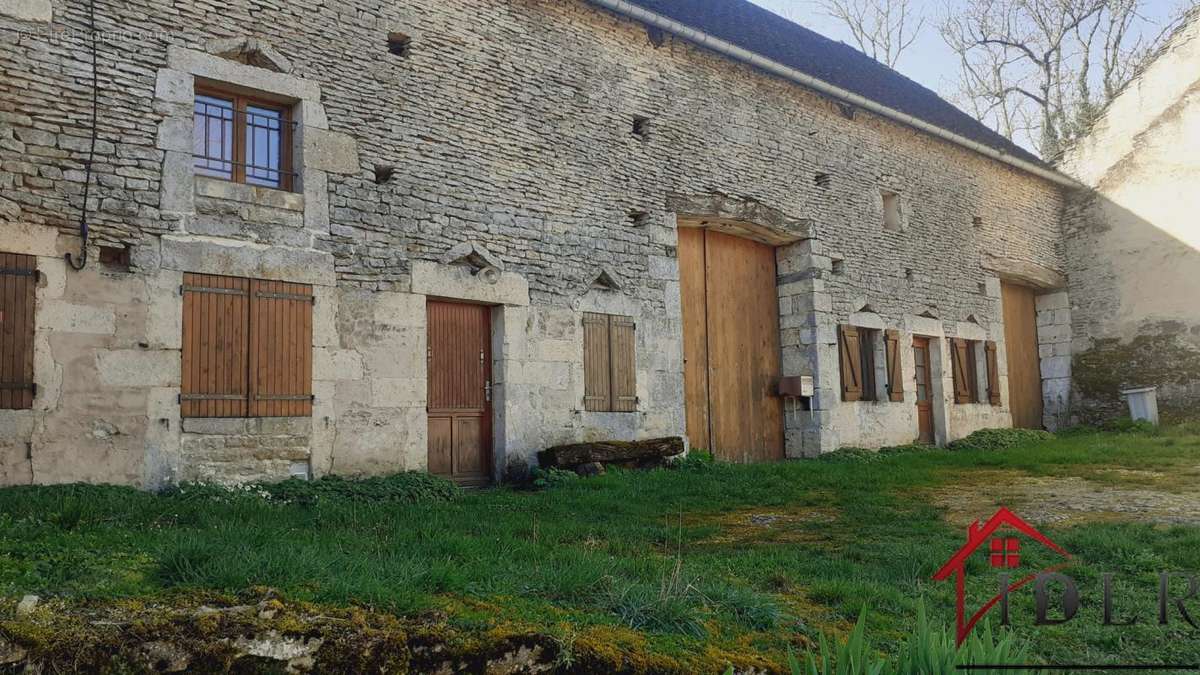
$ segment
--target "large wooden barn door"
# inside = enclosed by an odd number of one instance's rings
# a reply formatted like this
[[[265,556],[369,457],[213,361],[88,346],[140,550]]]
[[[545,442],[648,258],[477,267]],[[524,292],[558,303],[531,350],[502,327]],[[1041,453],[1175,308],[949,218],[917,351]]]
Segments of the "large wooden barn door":
[[[1001,285],[1009,383],[1009,397],[1014,426],[1020,428],[1042,429],[1043,425],[1043,397],[1036,320],[1036,301],[1034,291],[1027,287],[1005,283]]]
[[[780,371],[779,319],[774,248],[748,240],[702,229],[679,228],[679,256],[684,334],[685,376],[685,400],[688,436],[694,447],[709,449],[723,460],[741,462],[772,461],[784,458],[782,403],[774,391]]]
[[[458,303],[430,301],[427,306],[428,324],[428,379],[429,471],[467,485],[480,485],[491,482],[492,425],[490,307]]]

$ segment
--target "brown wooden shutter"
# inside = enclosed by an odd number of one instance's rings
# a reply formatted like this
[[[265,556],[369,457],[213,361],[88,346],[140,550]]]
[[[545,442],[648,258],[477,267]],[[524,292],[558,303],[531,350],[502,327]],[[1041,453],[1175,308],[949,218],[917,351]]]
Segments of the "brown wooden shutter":
[[[633,412],[637,410],[635,340],[635,322],[631,317],[611,316],[609,320],[610,338],[610,357],[612,397],[612,412]]]
[[[859,401],[863,395],[861,367],[862,363],[860,342],[858,330],[853,326],[844,325],[839,327],[839,345],[842,386],[842,397],[844,401]]]
[[[952,338],[951,343],[951,356],[954,387],[955,403],[971,403],[971,387],[968,368],[969,350],[967,341],[960,338]]]
[[[31,409],[36,390],[34,380],[34,318],[37,274],[35,256],[0,253],[0,409]]]
[[[987,374],[987,384],[990,404],[994,406],[1001,406],[1001,395],[999,383],[998,362],[998,354],[997,343],[994,341],[987,341],[985,347],[986,352]]]
[[[249,371],[250,417],[281,417],[310,416],[312,412],[312,314],[313,298],[311,286],[277,281],[253,280],[251,284],[251,310],[249,347],[250,355]]]
[[[183,327],[181,413],[182,417],[245,417],[248,412],[248,389],[247,384],[250,289],[249,279],[188,273],[184,275],[183,296]]]
[[[886,330],[885,335],[885,347],[887,366],[889,399],[894,402],[904,402],[904,388],[902,372],[902,365],[900,348],[901,336],[899,330]]]
[[[584,405],[586,411],[609,411],[612,406],[612,388],[611,384],[612,370],[610,355],[609,320],[608,315],[593,313],[584,313],[583,323],[584,333],[584,374],[585,382]]]

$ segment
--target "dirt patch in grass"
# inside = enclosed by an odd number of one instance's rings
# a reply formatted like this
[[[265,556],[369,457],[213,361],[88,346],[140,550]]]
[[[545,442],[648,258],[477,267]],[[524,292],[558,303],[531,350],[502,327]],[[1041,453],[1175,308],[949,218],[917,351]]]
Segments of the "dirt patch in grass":
[[[1153,471],[1124,469],[1119,467],[1096,467],[1090,472],[1101,480],[1091,480],[1077,476],[1033,476],[1017,470],[980,470],[960,474],[954,483],[940,486],[927,493],[931,503],[945,510],[945,519],[957,527],[965,527],[977,519],[985,519],[1001,506],[1009,507],[1031,522],[1039,524],[1072,524],[1125,521],[1165,524],[1200,524],[1200,492],[1194,489],[1181,491],[1174,476]]]
[[[827,543],[833,540],[834,525],[838,518],[838,512],[831,507],[804,507],[782,508],[775,507],[742,509],[721,513],[696,516],[685,516],[683,525],[691,527],[715,527],[718,531],[694,543],[702,545],[726,545],[741,546],[755,544],[788,544],[803,543],[816,544]]]

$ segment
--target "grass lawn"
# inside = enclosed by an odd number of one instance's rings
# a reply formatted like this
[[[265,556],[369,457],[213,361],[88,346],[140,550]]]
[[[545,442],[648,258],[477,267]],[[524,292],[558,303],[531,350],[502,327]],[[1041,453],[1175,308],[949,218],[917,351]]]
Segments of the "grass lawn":
[[[81,486],[0,489],[0,595],[15,599],[27,593],[82,599],[140,598],[161,601],[207,591],[234,593],[259,585],[276,589],[287,599],[333,606],[354,605],[407,616],[437,614],[462,633],[493,634],[510,629],[552,635],[565,652],[604,645],[629,659],[653,657],[659,669],[718,673],[726,663],[782,663],[789,649],[802,650],[821,633],[844,635],[866,604],[868,637],[886,652],[910,629],[922,598],[936,623],[953,624],[953,584],[933,582],[930,577],[965,540],[965,522],[990,516],[997,502],[1043,515],[1042,531],[1076,556],[1067,573],[1079,581],[1083,604],[1078,619],[1058,627],[1034,627],[1031,590],[1014,595],[1011,611],[1016,632],[1044,662],[1200,661],[1200,637],[1177,617],[1166,627],[1155,625],[1158,572],[1200,570],[1200,522],[1188,514],[1200,495],[1200,433],[1193,426],[1153,433],[1075,433],[1002,451],[985,450],[905,452],[756,466],[711,465],[677,470],[619,472],[532,492],[502,489],[469,493],[454,502],[433,504],[349,503],[278,504],[250,497],[220,501]],[[1100,574],[1116,573],[1117,614],[1141,613],[1138,626],[1101,627]],[[971,605],[992,594],[996,577],[981,554],[969,565]],[[1022,569],[1041,569],[1053,558],[1027,546]],[[1104,499],[1096,509],[1072,507],[1074,499]],[[1191,610],[1200,619],[1200,599]]]

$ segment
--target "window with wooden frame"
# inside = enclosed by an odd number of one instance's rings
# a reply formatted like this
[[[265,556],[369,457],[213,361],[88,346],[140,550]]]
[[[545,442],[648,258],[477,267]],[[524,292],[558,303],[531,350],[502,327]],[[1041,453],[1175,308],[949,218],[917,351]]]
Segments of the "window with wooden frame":
[[[842,324],[839,328],[839,357],[842,385],[842,400],[847,402],[860,401],[877,401],[875,367],[876,363],[874,348],[879,331]]]
[[[294,189],[293,152],[294,124],[289,105],[282,103],[198,84],[195,91],[194,112],[194,167],[197,174],[246,184],[289,191]]]
[[[635,322],[631,317],[593,313],[585,313],[583,318],[584,340],[584,376],[585,384],[584,407],[587,412],[636,412],[638,400],[636,393]]]
[[[312,309],[314,300],[311,285],[190,273],[184,275],[181,408],[182,417],[303,417],[312,415]]]
[[[979,402],[977,367],[976,363],[979,342],[960,338],[952,338],[951,343],[951,360],[955,403],[960,404],[975,403]]]
[[[15,410],[32,408],[36,390],[34,379],[35,304],[37,279],[36,257],[28,255],[0,253],[0,409]]]

